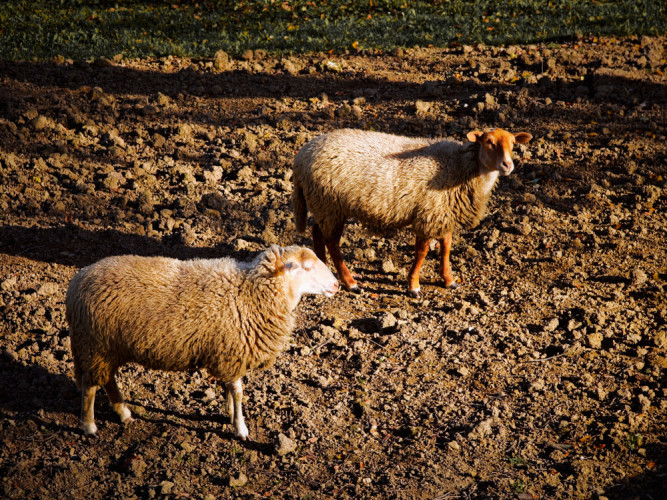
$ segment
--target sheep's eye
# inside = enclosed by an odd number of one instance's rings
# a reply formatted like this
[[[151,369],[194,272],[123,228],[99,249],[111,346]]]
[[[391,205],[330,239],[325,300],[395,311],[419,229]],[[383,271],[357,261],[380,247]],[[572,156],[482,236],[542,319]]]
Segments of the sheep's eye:
[[[490,146],[494,146],[495,144],[496,143],[492,140],[494,139],[488,138],[486,141],[486,143]]]

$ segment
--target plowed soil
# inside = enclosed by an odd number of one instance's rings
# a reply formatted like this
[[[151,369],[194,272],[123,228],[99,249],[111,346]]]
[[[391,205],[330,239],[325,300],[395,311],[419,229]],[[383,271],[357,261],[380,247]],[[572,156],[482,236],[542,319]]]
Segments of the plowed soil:
[[[230,498],[660,498],[665,485],[667,328],[666,63],[665,38],[584,40],[565,44],[503,47],[466,46],[273,58],[258,51],[238,60],[162,59],[0,64],[0,496],[7,498]],[[370,235],[354,220],[347,225],[342,250],[364,291],[303,299],[292,344],[273,367],[246,377],[244,402],[251,440],[239,443],[230,430],[221,387],[205,373],[165,373],[128,365],[120,371],[119,384],[137,419],[124,427],[100,390],[96,410],[99,438],[84,439],[79,422],[80,397],[73,380],[63,296],[77,269],[110,255],[131,253],[185,258],[231,256],[245,260],[272,243],[310,245],[310,240],[295,233],[290,203],[292,158],[305,141],[342,126],[417,136],[464,138],[468,131],[491,126],[532,133],[534,140],[517,150],[517,170],[499,181],[483,223],[456,235],[451,261],[461,287],[449,291],[438,280],[434,248],[422,272],[422,298],[412,300],[405,292],[413,242],[409,229],[380,237]]]

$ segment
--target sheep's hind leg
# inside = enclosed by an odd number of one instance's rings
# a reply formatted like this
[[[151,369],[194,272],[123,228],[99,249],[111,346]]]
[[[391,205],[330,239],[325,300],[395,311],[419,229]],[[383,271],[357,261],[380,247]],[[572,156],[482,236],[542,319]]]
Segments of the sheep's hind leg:
[[[108,396],[114,410],[119,416],[122,423],[129,423],[134,421],[130,412],[119,389],[115,380],[115,375],[112,375],[109,381],[103,386]]]
[[[336,229],[332,237],[325,240],[327,249],[328,249],[335,268],[346,289],[355,293],[359,293],[359,288],[357,284],[343,260],[340,248],[340,241],[343,232],[344,226],[342,225]]]
[[[448,232],[443,238],[439,239],[440,247],[440,275],[445,282],[446,287],[455,289],[459,287],[454,278],[452,272],[450,260],[450,254],[452,242],[452,232]]]
[[[226,384],[226,404],[227,410],[230,420],[233,425],[234,422],[234,400],[233,391],[230,386],[230,384]]]
[[[312,235],[314,252],[319,259],[326,264],[326,252],[325,239],[319,226],[316,222],[312,228]]]
[[[81,378],[82,401],[81,404],[81,417],[84,433],[87,436],[95,436],[97,432],[97,428],[94,421],[94,406],[95,396],[98,386],[89,384],[89,376],[84,373]]]
[[[421,267],[429,249],[429,238],[422,238],[416,235],[415,246],[415,256],[413,264],[408,276],[408,291],[409,295],[416,298],[420,296],[420,291],[419,278]]]
[[[235,430],[235,435],[240,439],[244,441],[248,438],[249,433],[242,413],[242,399],[243,395],[242,388],[242,379],[239,378],[234,381],[226,384],[228,395],[231,393],[233,397],[233,416],[232,420]]]

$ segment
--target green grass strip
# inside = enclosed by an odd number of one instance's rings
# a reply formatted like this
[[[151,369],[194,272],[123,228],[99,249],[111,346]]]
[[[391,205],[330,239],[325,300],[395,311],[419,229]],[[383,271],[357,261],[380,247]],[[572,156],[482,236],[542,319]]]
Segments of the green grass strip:
[[[263,49],[272,53],[298,53],[316,51],[423,46],[446,46],[452,42],[498,44],[530,43],[565,40],[577,35],[614,36],[639,35],[664,35],[667,31],[667,2],[627,0],[543,0],[473,1],[463,0],[439,1],[387,0],[308,1],[254,0],[234,1],[208,0],[193,2],[177,0],[161,1],[123,0],[4,0],[0,5],[0,58],[7,60],[46,60],[58,55],[74,59],[91,59],[122,54],[126,57],[153,57],[170,55],[198,57],[211,57],[219,48],[237,56],[247,49]]]

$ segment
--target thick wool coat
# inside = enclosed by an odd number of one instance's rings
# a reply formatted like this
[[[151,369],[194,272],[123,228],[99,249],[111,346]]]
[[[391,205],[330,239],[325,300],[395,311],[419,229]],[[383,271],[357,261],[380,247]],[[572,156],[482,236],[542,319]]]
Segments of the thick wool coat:
[[[284,276],[276,268],[276,254],[268,249],[250,263],[240,263],[230,258],[183,261],[160,257],[118,256],[104,259],[79,271],[71,281],[66,295],[66,315],[69,323],[76,381],[80,383],[82,372],[87,374],[90,385],[105,385],[120,366],[133,361],[148,368],[177,371],[205,368],[224,383],[236,380],[250,370],[270,366],[287,343],[294,324],[294,317],[285,295]]]
[[[356,219],[373,232],[381,233],[394,228],[412,226],[415,235],[426,238],[439,238],[458,227],[471,227],[477,225],[484,214],[488,200],[497,178],[497,173],[481,177],[477,159],[478,143],[403,137],[382,133],[349,129],[342,129],[319,136],[307,143],[295,157],[293,168],[293,204],[297,230],[301,232],[305,231],[308,208],[326,238],[330,238],[350,218]]]

